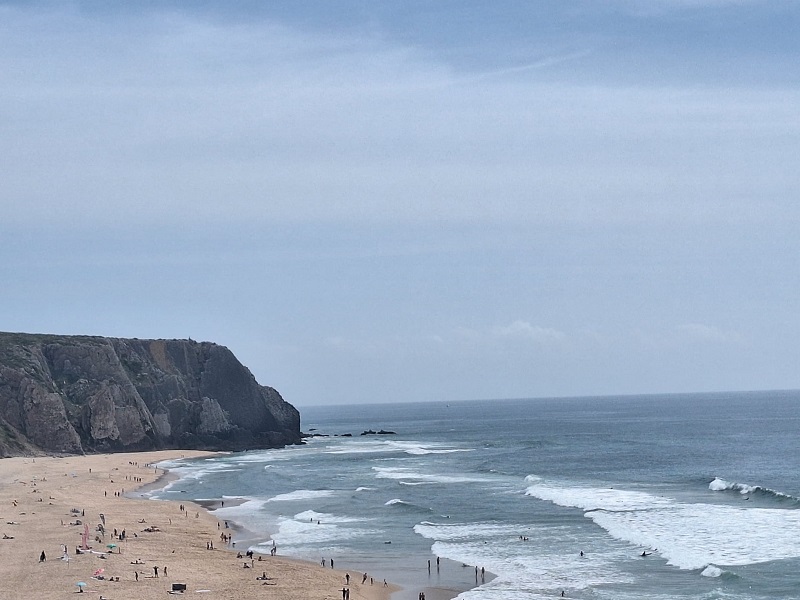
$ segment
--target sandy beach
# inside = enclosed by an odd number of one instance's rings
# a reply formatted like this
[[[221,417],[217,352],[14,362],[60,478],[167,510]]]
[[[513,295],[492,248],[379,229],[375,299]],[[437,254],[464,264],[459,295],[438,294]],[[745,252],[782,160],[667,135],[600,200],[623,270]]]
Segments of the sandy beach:
[[[268,555],[237,558],[237,550],[220,539],[222,533],[231,533],[198,504],[131,498],[124,495],[158,480],[165,472],[148,465],[173,458],[201,456],[208,453],[193,451],[162,451],[154,452],[61,457],[0,458],[0,598],[59,600],[79,593],[108,600],[165,598],[170,594],[210,599],[277,598],[284,600],[338,600],[345,585],[345,572],[298,560]],[[354,600],[387,600],[396,587],[383,587],[383,580],[361,585],[361,573],[350,572],[349,597]],[[87,527],[89,549],[79,553]],[[172,590],[184,584],[185,592]]]

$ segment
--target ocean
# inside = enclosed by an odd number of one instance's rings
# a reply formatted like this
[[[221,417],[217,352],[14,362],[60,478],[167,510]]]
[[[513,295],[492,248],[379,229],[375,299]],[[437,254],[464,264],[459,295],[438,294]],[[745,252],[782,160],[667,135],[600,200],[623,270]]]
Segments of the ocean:
[[[308,407],[301,410],[303,431],[318,434],[302,446],[231,454],[166,464],[180,478],[150,495],[176,501],[201,500],[210,505],[217,517],[236,527],[237,549],[268,553],[274,542],[280,553],[350,570],[355,578],[365,571],[381,586],[384,578],[405,587],[393,600],[416,599],[420,590],[448,590],[464,600],[510,600],[565,597],[598,600],[662,599],[752,600],[800,597],[800,391],[694,394]],[[361,435],[362,431],[383,429],[396,433]]]

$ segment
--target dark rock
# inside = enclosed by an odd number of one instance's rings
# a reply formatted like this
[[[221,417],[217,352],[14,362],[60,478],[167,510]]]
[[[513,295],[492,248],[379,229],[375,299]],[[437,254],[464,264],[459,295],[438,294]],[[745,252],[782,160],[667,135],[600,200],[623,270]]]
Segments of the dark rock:
[[[152,340],[0,333],[0,456],[27,454],[44,451],[66,453],[129,451],[168,448],[235,450],[276,447],[300,442],[300,414],[272,388],[259,385],[248,369],[226,348],[212,343],[187,340]]]

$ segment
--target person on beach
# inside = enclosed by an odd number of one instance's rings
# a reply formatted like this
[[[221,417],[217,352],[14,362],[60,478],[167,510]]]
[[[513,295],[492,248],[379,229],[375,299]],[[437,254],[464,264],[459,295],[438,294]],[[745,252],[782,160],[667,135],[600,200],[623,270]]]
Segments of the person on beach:
[[[46,556],[45,551],[42,551],[39,560],[39,562],[43,562],[46,561]]]
[[[346,581],[346,585],[349,585],[350,576],[349,573],[346,573],[345,577]]]
[[[158,570],[158,566],[154,566],[153,568],[154,572],[154,577],[157,578],[159,577]]]

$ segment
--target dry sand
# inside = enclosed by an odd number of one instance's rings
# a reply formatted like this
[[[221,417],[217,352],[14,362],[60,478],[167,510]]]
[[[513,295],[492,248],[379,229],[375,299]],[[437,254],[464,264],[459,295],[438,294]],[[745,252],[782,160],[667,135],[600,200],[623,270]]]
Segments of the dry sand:
[[[124,497],[127,493],[157,480],[164,472],[145,465],[168,459],[206,455],[195,451],[162,451],[154,452],[62,457],[10,458],[0,459],[0,599],[50,600],[76,598],[147,600],[185,596],[206,600],[226,599],[337,600],[342,598],[345,572],[298,560],[266,555],[252,563],[236,558],[237,550],[226,547],[219,537],[225,531],[211,514],[192,502],[183,503],[187,510],[181,512],[180,503]],[[387,600],[395,587],[383,587],[383,582],[361,586],[359,573],[351,573],[349,590],[351,600]],[[76,554],[84,529],[88,523],[90,552]],[[170,596],[173,582],[186,584],[186,593]],[[114,530],[127,532],[125,541],[113,536]],[[96,530],[105,515],[105,535]],[[77,581],[86,583],[79,595]],[[265,571],[269,580],[256,580]],[[102,568],[101,578],[92,576]],[[215,550],[206,549],[211,541]],[[46,561],[39,560],[43,551]],[[158,579],[153,573],[158,566]],[[64,559],[64,544],[68,551]]]

